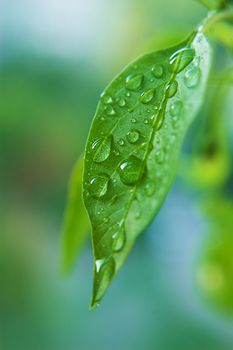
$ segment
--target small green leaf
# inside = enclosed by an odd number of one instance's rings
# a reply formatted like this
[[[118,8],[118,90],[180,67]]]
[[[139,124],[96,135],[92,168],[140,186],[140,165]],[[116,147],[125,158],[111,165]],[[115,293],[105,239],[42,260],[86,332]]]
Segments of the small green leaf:
[[[92,225],[92,234],[94,254],[94,288],[91,309],[98,304],[105,293],[112,279],[124,262],[136,239],[149,224],[163,203],[175,174],[178,155],[185,132],[200,107],[204,93],[210,64],[210,46],[201,32],[195,32],[189,39],[177,46],[169,49],[148,54],[138,59],[123,70],[105,90],[101,97],[88,139],[86,148],[84,170],[84,201],[89,214]]]
[[[62,254],[61,259],[62,257],[61,267],[63,272],[66,273],[70,271],[74,264],[76,260],[88,237],[88,232],[90,228],[90,224],[88,216],[83,202],[82,193],[83,161],[83,155],[77,162],[73,170],[70,181],[69,189],[69,193],[65,215],[64,226],[62,234]]]

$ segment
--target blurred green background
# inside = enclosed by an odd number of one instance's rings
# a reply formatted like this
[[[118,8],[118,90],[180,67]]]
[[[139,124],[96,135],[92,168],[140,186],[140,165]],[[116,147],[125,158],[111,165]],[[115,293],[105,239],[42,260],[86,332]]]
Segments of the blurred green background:
[[[83,150],[88,131],[101,91],[117,72],[138,55],[150,49],[158,49],[176,42],[187,35],[205,14],[206,10],[193,0],[56,0],[1,0],[0,29],[0,166],[0,350],[115,350],[173,350],[177,349],[202,350],[233,350],[233,344],[233,247],[232,175],[228,176],[218,193],[221,197],[220,214],[218,197],[212,198],[208,191],[201,194],[182,178],[178,177],[164,206],[155,221],[144,235],[140,238],[126,264],[114,282],[100,308],[90,314],[88,307],[92,285],[92,256],[90,244],[86,248],[74,272],[66,280],[59,272],[60,233],[66,199],[68,179],[73,165]],[[233,89],[228,90],[226,107],[218,113],[227,121],[228,134],[233,135],[232,103]],[[218,49],[218,66],[229,59],[221,45]],[[233,145],[231,137],[227,152],[232,155]],[[204,174],[209,168],[197,169]],[[194,136],[189,133],[186,143]],[[202,204],[207,198],[211,205]],[[214,225],[214,241],[211,234]],[[224,226],[224,236],[220,234]],[[216,219],[218,224],[211,223]]]

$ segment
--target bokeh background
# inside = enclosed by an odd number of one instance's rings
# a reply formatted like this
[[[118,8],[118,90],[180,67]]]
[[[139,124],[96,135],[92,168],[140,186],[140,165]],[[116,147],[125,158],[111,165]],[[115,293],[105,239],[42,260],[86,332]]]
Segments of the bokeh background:
[[[206,10],[193,0],[39,0],[1,0],[0,8],[0,225],[0,350],[115,350],[176,350],[229,350],[233,349],[233,213],[231,201],[232,195],[232,163],[228,168],[229,175],[216,194],[211,189],[200,191],[182,177],[178,176],[165,204],[155,221],[137,243],[127,262],[113,283],[102,304],[96,311],[90,312],[88,308],[92,285],[92,255],[90,243],[86,247],[73,272],[67,279],[60,275],[60,234],[67,193],[67,184],[72,167],[83,150],[88,131],[101,91],[117,72],[139,54],[152,49],[158,49],[184,38],[205,15]],[[232,159],[232,138],[233,132],[232,103],[233,92],[231,88],[226,95],[226,107],[219,112],[226,122],[229,136],[228,153]],[[218,48],[218,67],[231,61],[221,44]],[[212,175],[209,166],[197,170],[203,175]],[[186,141],[187,146],[194,133],[190,133]],[[218,224],[212,224],[217,217]]]

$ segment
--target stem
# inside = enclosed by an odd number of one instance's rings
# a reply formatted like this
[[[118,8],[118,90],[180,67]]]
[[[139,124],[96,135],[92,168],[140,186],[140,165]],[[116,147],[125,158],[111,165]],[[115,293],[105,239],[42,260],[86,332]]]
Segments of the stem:
[[[225,10],[220,12],[218,11],[211,11],[206,19],[203,23],[199,28],[199,31],[201,31],[204,33],[208,31],[210,27],[214,25],[216,23],[223,20],[232,20],[233,22],[233,10]]]

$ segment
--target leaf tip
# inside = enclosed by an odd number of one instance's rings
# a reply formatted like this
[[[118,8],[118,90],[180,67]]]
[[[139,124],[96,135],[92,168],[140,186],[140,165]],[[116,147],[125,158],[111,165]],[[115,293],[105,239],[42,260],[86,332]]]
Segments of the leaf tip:
[[[95,300],[94,295],[91,300],[90,307],[89,305],[89,310],[92,311],[96,310],[100,305],[100,302]]]
[[[115,261],[113,257],[108,257],[106,258],[101,259],[97,259],[95,260],[94,269],[94,278],[93,291],[92,298],[90,306],[90,310],[94,310],[95,308],[99,306],[100,302],[104,296],[110,284],[115,273]]]

